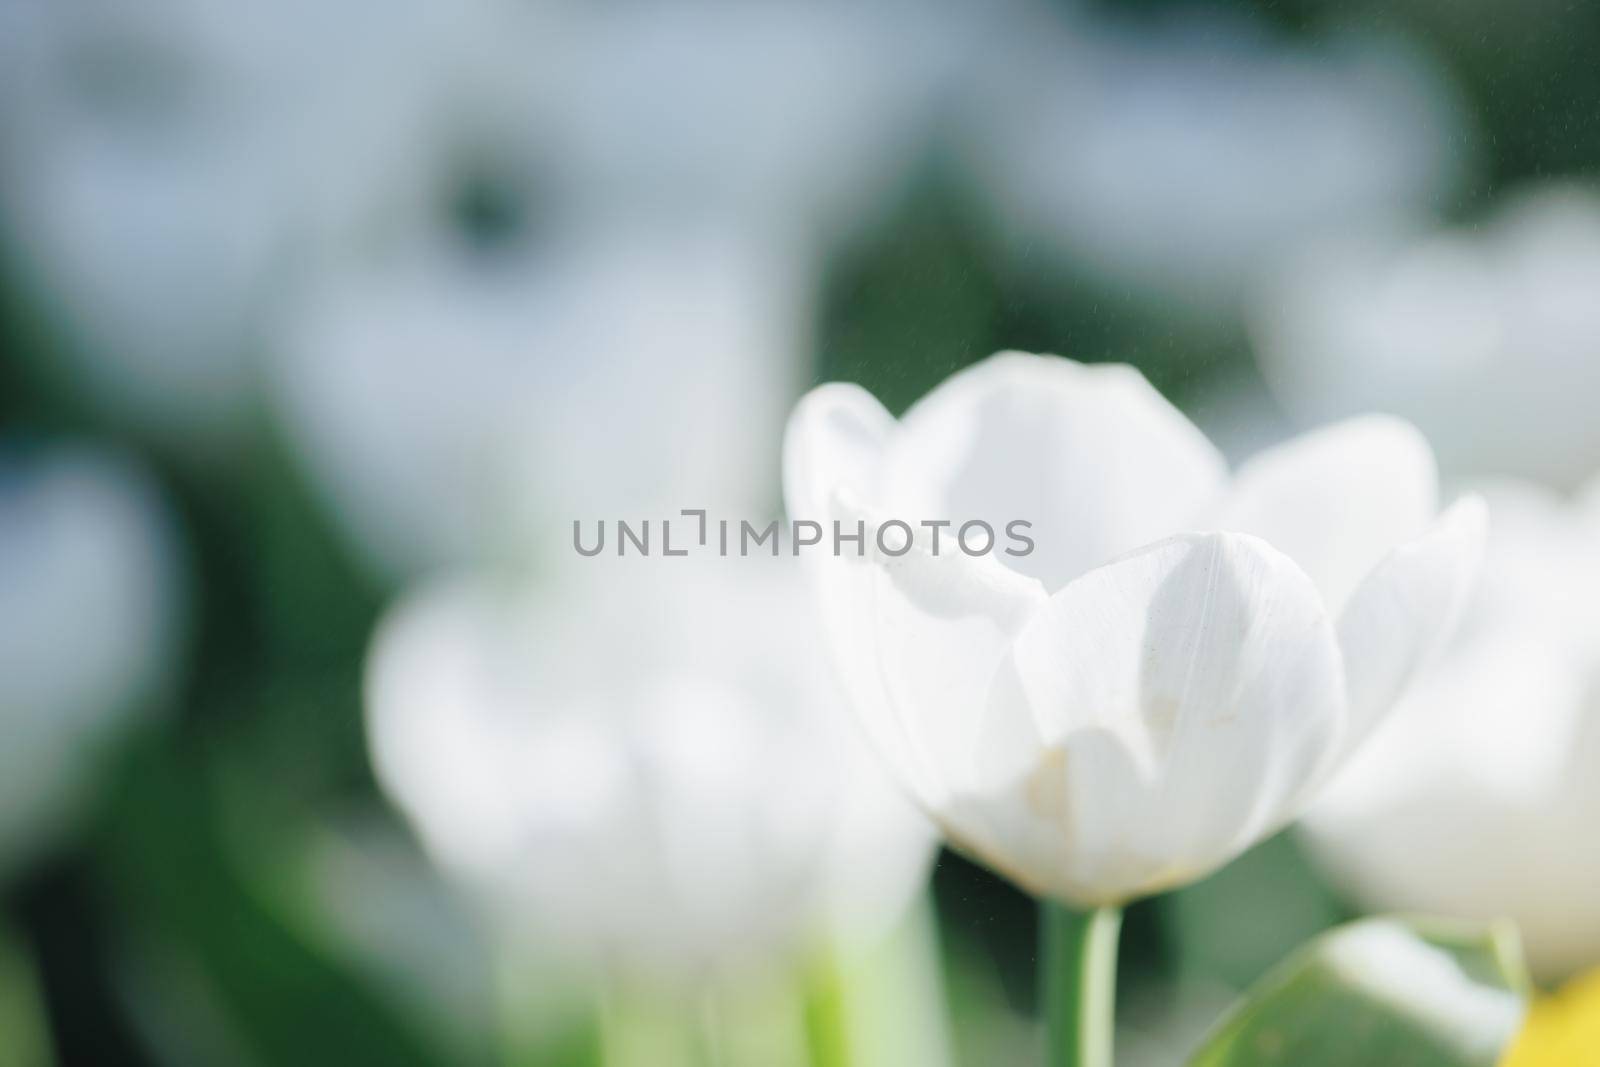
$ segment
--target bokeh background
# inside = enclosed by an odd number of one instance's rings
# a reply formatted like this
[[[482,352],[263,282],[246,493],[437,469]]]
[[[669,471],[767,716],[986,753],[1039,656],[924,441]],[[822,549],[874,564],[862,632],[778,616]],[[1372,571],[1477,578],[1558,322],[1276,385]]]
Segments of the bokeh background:
[[[1254,3],[841,0],[351,0],[227,6],[197,0],[2,0],[0,16],[0,1062],[23,1064],[482,1064],[541,1059],[506,1040],[497,935],[375,777],[363,686],[375,633],[394,607],[459,576],[552,599],[571,576],[570,520],[671,515],[680,507],[775,516],[783,415],[811,382],[857,380],[897,412],[960,366],[1007,347],[1134,364],[1236,458],[1322,420],[1374,408],[1406,415],[1428,432],[1451,479],[1516,476],[1564,493],[1600,469],[1600,8],[1551,0]],[[1130,910],[1121,973],[1127,1063],[1171,1063],[1220,1006],[1292,947],[1361,906],[1284,834],[1202,883]],[[1026,1063],[1032,1048],[1034,907],[1021,893],[947,852],[930,874],[953,1063]],[[624,656],[603,621],[584,631],[592,657]]]

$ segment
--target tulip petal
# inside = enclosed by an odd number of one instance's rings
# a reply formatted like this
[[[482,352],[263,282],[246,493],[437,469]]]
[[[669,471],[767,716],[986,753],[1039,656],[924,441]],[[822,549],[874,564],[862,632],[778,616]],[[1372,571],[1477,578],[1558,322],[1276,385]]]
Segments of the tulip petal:
[[[1032,888],[1081,904],[1111,903],[1196,878],[1231,858],[1285,818],[1309,777],[1335,745],[1344,714],[1342,666],[1331,620],[1313,583],[1289,558],[1259,539],[1239,533],[1188,534],[1155,544],[1082,576],[1053,597],[1018,634],[1007,668],[1016,676],[995,686],[995,702],[1022,699],[1041,739],[1027,772],[1014,781],[1003,819],[1035,823],[973,845],[996,844],[1001,854],[984,857]],[[1045,853],[1016,855],[1006,845],[1044,842]],[[996,766],[1019,764],[1015,752]]]
[[[1056,357],[1005,352],[953,376],[908,410],[888,449],[883,486],[887,511],[908,519],[985,520],[998,532],[1015,519],[1032,521],[1036,549],[1026,557],[1006,557],[1009,566],[1041,580],[1052,592],[1083,572],[1151,540],[1192,525],[1192,515],[1222,487],[1226,474],[1225,462],[1205,437],[1134,369],[1123,366],[1088,366]]]
[[[875,502],[882,456],[896,421],[867,390],[850,383],[828,383],[811,390],[796,406],[786,428],[783,453],[783,477],[786,508],[791,519],[826,523],[837,516],[840,493],[860,508]]]
[[[1260,536],[1295,560],[1315,581],[1336,613],[1365,576],[1395,546],[1421,535],[1437,511],[1437,472],[1432,452],[1423,436],[1407,422],[1386,416],[1367,416],[1339,422],[1259,453],[1239,468],[1232,489],[1212,517],[1211,526]]]
[[[1488,518],[1483,498],[1471,494],[1454,504],[1420,537],[1394,550],[1356,589],[1338,620],[1339,641],[1344,655],[1351,718],[1339,756],[1348,756],[1371,732],[1452,632],[1476,581],[1483,560]]]
[[[1048,598],[1037,580],[1016,573],[989,556],[967,556],[950,547],[936,555],[920,543],[901,556],[889,557],[878,551],[868,561],[844,561],[862,584],[869,631],[863,643],[873,657],[886,700],[876,711],[889,716],[882,728],[900,735],[899,747],[914,764],[913,787],[927,808],[939,811],[953,794],[976,788],[974,751],[988,723],[989,694],[1014,637]]]
[[[883,450],[894,427],[894,419],[868,390],[842,382],[830,382],[807,393],[796,407],[784,434],[784,501],[790,520],[809,520],[828,526],[845,512],[845,499],[853,499],[855,507],[873,495]],[[860,561],[815,551],[806,556],[824,635],[842,689],[878,748],[903,778],[910,775],[910,763],[898,732],[882,729],[888,703],[865,621],[871,581]]]
[[[851,527],[875,492],[882,453],[895,421],[871,394],[854,384],[828,383],[811,390],[798,404],[787,425],[783,454],[785,501],[790,520],[812,520],[829,527],[836,520]],[[805,556],[829,653],[845,697],[869,738],[897,779],[921,799],[932,786],[918,766],[890,703],[876,655],[870,618],[874,576],[864,556],[834,554],[816,550]]]

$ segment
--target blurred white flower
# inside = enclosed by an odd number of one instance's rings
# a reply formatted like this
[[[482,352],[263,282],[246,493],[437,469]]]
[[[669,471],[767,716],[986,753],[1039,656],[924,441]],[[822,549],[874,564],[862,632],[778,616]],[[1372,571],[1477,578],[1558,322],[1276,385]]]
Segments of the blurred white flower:
[[[628,978],[666,977],[678,984],[768,962],[819,937],[873,937],[893,924],[927,877],[933,830],[857,746],[808,631],[799,577],[770,559],[692,560],[595,561],[595,571],[563,594],[534,602],[479,583],[426,589],[394,612],[375,641],[367,681],[369,739],[379,779],[441,864],[490,902],[491,912],[578,960]]]
[[[1415,689],[1308,813],[1303,829],[1314,854],[1364,905],[1484,919],[1510,917],[1518,921],[1533,966],[1551,979],[1600,963],[1600,834],[1600,789],[1593,772],[1600,755],[1600,510],[1521,483],[1489,488],[1494,518],[1481,585],[1437,670]]]
[[[926,535],[901,557],[812,554],[831,648],[860,717],[893,767],[954,841],[1033,892],[1083,906],[1120,902],[1197,879],[1294,817],[1322,781],[1381,719],[1451,624],[1476,568],[1485,523],[1480,500],[1463,501],[1435,522],[1436,477],[1427,444],[1406,424],[1378,417],[1350,421],[1259,454],[1229,478],[1223,459],[1203,436],[1128,366],[1089,367],[1058,358],[1003,354],[953,376],[896,421],[863,389],[834,383],[813,391],[793,414],[785,450],[785,485],[791,517],[852,526],[857,520],[1032,522],[1033,553],[967,556],[947,540],[938,557]]]
[[[1259,294],[1253,319],[1262,370],[1293,412],[1311,421],[1379,407],[1414,419],[1436,445],[1445,473],[1459,476],[1514,475],[1571,488],[1600,464],[1600,422],[1593,417],[1591,398],[1600,393],[1600,202],[1600,196],[1575,188],[1542,188],[1510,201],[1480,229],[1418,236],[1395,232],[1349,236],[1314,246]]]
[[[237,424],[253,402],[260,351],[275,344],[279,301],[319,247],[371,241],[372,210],[447,153],[476,149],[537,164],[551,216],[579,234],[672,224],[782,245],[773,255],[809,257],[873,216],[913,164],[952,35],[931,27],[907,39],[890,9],[810,3],[628,5],[303,2],[237,13],[192,0],[94,0],[85,6],[21,0],[0,13],[0,218],[24,281],[64,335],[75,384],[117,414],[183,434]]]
[[[394,574],[484,558],[523,558],[565,546],[572,521],[639,517],[656,509],[691,507],[767,512],[778,495],[773,470],[784,407],[800,386],[807,333],[805,285],[762,247],[749,247],[735,235],[670,230],[597,236],[488,263],[448,248],[428,248],[369,267],[332,272],[285,325],[277,393],[290,442],[356,542]]]
[[[752,5],[734,0],[689,0],[665,5],[569,5],[540,25],[546,63],[518,65],[548,115],[551,153],[576,176],[575,207],[610,214],[622,211],[660,218],[706,218],[823,247],[875,218],[918,163],[939,103],[939,90],[953,73],[966,20],[960,10],[905,3],[778,2]]]
[[[497,14],[477,69],[465,71],[430,143],[398,155],[323,245],[274,337],[276,397],[291,443],[355,540],[391,572],[403,574],[443,563],[536,552],[573,519],[690,506],[768,513],[776,502],[775,454],[784,412],[807,378],[814,291],[825,251],[880,208],[912,164],[949,41],[941,20],[901,44],[890,11],[837,4],[695,2],[670,5],[554,5]]]
[[[115,457],[73,448],[36,455],[0,454],[0,736],[0,873],[16,867],[65,828],[85,796],[108,742],[154,699],[173,668],[177,650],[181,594],[174,536],[154,490],[137,471]]]
[[[196,0],[101,0],[63,5],[47,0],[17,0],[0,13],[0,223],[13,245],[14,265],[64,335],[75,383],[108,409],[152,426],[211,433],[236,421],[248,407],[262,328],[295,239],[318,226],[318,215],[371,177],[363,172],[391,139],[412,135],[430,70],[449,56],[455,6],[428,0],[323,4],[299,1],[235,10]]]
[[[1111,288],[1209,315],[1233,315],[1244,286],[1299,241],[1379,212],[1434,206],[1458,180],[1464,121],[1448,87],[1417,55],[1388,42],[1341,38],[1317,53],[1286,46],[1234,19],[1189,19],[1136,28],[1091,23],[1034,26],[1027,44],[1009,44],[982,69],[966,152],[1000,224],[1029,256],[1042,250]]]

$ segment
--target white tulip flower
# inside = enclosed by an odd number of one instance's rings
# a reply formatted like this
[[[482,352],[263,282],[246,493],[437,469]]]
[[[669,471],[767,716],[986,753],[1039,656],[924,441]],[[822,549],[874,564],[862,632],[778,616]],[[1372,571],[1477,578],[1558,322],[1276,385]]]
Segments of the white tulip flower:
[[[1593,418],[1591,399],[1600,389],[1600,196],[1580,188],[1546,187],[1522,193],[1478,228],[1416,236],[1400,232],[1353,234],[1312,246],[1260,291],[1253,316],[1256,345],[1264,374],[1291,413],[1311,422],[1377,408],[1412,418],[1436,445],[1445,474],[1456,477],[1514,476],[1572,488],[1600,465],[1600,423]]]
[[[1105,284],[1205,316],[1233,316],[1245,287],[1299,243],[1378,213],[1435,208],[1459,181],[1467,132],[1462,110],[1445,78],[1413,51],[1384,40],[1337,39],[1317,51],[1282,46],[1240,19],[1191,17],[1140,31],[1085,19],[1059,26],[1019,23],[1012,32],[1029,35],[979,70],[965,153],[1003,230],[1034,260],[1041,252]]]
[[[769,509],[778,432],[789,396],[798,388],[809,305],[807,284],[767,248],[731,234],[669,228],[582,236],[534,250],[508,250],[485,261],[429,243],[387,262],[340,265],[319,277],[281,327],[274,401],[292,447],[355,543],[389,575],[415,574],[433,567],[549,555],[566,543],[571,521],[636,516],[652,508]]]
[[[136,712],[146,711],[171,673],[176,656],[182,600],[174,535],[156,495],[143,476],[119,459],[75,447],[38,456],[0,456],[0,737],[0,873],[15,869],[66,827],[87,796],[106,747]]]
[[[954,842],[1035,894],[1085,908],[1116,904],[1198,879],[1290,820],[1380,721],[1450,626],[1478,565],[1485,519],[1481,500],[1464,500],[1435,521],[1436,477],[1428,445],[1407,423],[1373,416],[1336,425],[1258,454],[1230,476],[1218,451],[1132,368],[1005,353],[956,374],[896,420],[860,387],[821,385],[798,405],[786,437],[785,484],[791,518],[866,527],[866,552],[812,553],[830,646],[858,714],[897,773]],[[1035,550],[1020,556],[1018,543],[970,556],[952,538],[964,523],[981,520],[997,530],[1025,520]],[[926,528],[902,556],[883,549],[872,535],[893,523],[951,522],[937,555]]]
[[[1592,505],[1600,486],[1575,503],[1526,484],[1501,484],[1486,488],[1495,517],[1481,585],[1436,672],[1418,686],[1309,810],[1302,828],[1313,854],[1358,901],[1373,908],[1413,910],[1477,919],[1516,919],[1532,965],[1543,977],[1557,978],[1600,963],[1600,848],[1600,789],[1593,772],[1600,755],[1600,510]]]
[[[543,63],[528,66],[518,50],[509,55],[548,114],[548,150],[575,181],[573,208],[675,218],[717,218],[749,231],[789,236],[819,251],[877,219],[908,180],[939,114],[939,90],[963,49],[960,35],[971,30],[962,12],[897,3],[859,4],[784,2],[751,5],[715,0],[687,0],[669,5],[567,5],[540,21]]]
[[[801,3],[746,5],[696,1],[671,5],[563,5],[497,10],[488,36],[422,145],[404,145],[308,266],[272,331],[274,403],[291,445],[357,545],[391,575],[540,551],[575,518],[684,506],[765,514],[776,504],[772,475],[783,416],[803,383],[822,256],[884,207],[915,153],[947,34],[941,29],[898,44],[900,23],[881,11]]]
[[[17,258],[19,280],[61,335],[72,384],[109,412],[155,430],[214,436],[236,431],[255,397],[258,350],[284,279],[309,236],[328,224],[379,174],[374,164],[413,139],[440,81],[436,71],[455,62],[476,6],[416,0],[322,4],[300,0],[236,10],[197,0],[97,0],[68,6],[45,0],[17,0],[0,11],[0,228]]]
[[[857,759],[853,734],[805,621],[800,576],[770,560],[639,560],[634,567],[613,559],[593,561],[594,575],[545,600],[530,600],[479,582],[432,587],[403,604],[382,627],[372,652],[367,685],[369,740],[379,779],[442,866],[462,879],[514,931],[531,931],[570,960],[625,979],[665,979],[679,986],[773,963],[818,938],[878,936],[896,921],[928,875],[934,830],[869,758]]]

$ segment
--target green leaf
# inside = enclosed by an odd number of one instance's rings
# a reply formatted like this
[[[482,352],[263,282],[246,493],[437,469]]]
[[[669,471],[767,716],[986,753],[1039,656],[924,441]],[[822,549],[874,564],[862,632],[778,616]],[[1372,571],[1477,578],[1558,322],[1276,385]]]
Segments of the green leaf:
[[[1345,914],[1324,881],[1313,871],[1290,833],[1282,833],[1260,844],[1204,880],[1155,898],[1161,912],[1166,941],[1181,979],[1241,991],[1259,981],[1296,948],[1353,915]]]
[[[132,750],[121,794],[103,829],[103,878],[127,931],[149,1028],[196,1048],[195,1062],[221,1062],[242,1057],[245,1062],[310,1067],[424,1067],[452,1061],[417,1024],[294,921],[297,917],[261,888],[232,857],[250,844],[225,841],[218,794],[189,752],[153,745]]]
[[[1482,927],[1378,917],[1348,924],[1314,939],[1265,977],[1221,1022],[1191,1061],[1192,1067],[1355,1067],[1380,1063],[1388,1067],[1493,1067],[1521,1026],[1528,986],[1515,929],[1505,925]]]
[[[0,926],[0,1062],[15,1067],[47,1067],[54,1062],[38,988],[32,966],[21,943],[14,939],[4,926]]]

